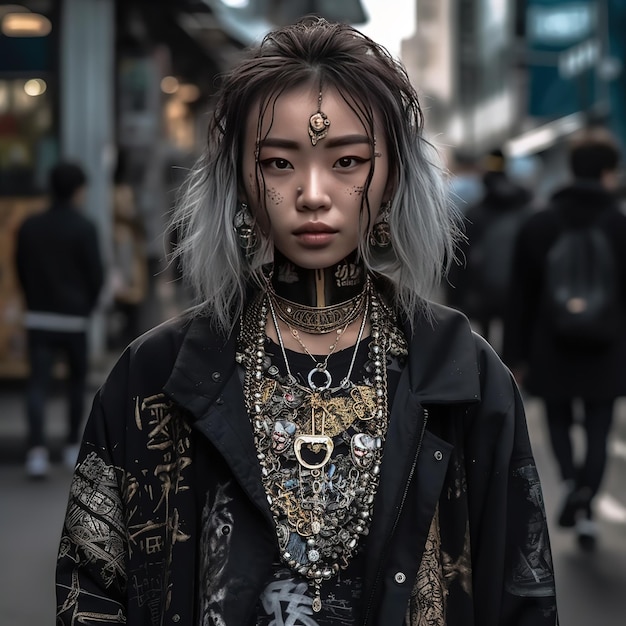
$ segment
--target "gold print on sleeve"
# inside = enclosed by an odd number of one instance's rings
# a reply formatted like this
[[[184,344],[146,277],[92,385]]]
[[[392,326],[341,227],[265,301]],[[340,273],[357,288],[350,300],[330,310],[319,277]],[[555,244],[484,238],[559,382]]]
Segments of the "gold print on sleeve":
[[[466,530],[463,551],[455,562],[442,548],[439,521],[439,512],[437,508],[430,527],[421,563],[411,595],[406,622],[408,626],[445,626],[448,590],[453,581],[457,579],[464,592],[471,596],[471,570],[470,559],[469,526]]]
[[[172,505],[172,496],[189,490],[185,471],[191,466],[190,445],[190,428],[162,393],[137,401],[135,419],[138,430],[145,433],[146,452],[138,458],[144,459],[145,467],[139,466],[137,478],[127,476],[125,489],[130,556],[137,549],[149,556],[152,563],[162,562],[157,571],[133,572],[130,582],[133,589],[131,594],[139,605],[147,605],[156,611],[156,605],[162,600],[161,590],[171,590],[170,572],[175,544],[190,540],[190,535],[184,531],[178,508]],[[170,595],[169,591],[164,599],[167,605]],[[154,453],[160,457],[160,462],[155,462]],[[151,480],[151,475],[158,480]]]

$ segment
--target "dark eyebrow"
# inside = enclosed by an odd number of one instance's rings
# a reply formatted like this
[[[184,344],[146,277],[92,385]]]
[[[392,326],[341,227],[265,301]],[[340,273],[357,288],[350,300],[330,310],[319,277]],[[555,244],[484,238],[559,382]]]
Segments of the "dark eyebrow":
[[[321,140],[321,145],[327,148],[331,148],[349,145],[360,144],[370,144],[370,139],[365,135],[353,134]],[[296,150],[300,148],[300,143],[296,141],[286,139],[269,137],[264,139],[260,143],[260,147],[271,147],[282,148],[292,150]]]
[[[332,148],[342,146],[357,144],[370,144],[370,139],[365,135],[353,134],[322,140],[326,143],[322,144],[328,148]]]
[[[260,143],[260,147],[273,147],[289,149],[294,150],[298,149],[300,146],[299,142],[285,139],[277,138],[264,138]]]

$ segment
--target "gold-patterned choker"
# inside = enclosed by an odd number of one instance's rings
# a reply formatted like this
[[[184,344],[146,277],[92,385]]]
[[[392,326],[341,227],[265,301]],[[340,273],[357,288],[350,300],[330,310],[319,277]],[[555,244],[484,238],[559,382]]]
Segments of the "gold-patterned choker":
[[[346,326],[357,320],[364,312],[371,283],[369,276],[361,292],[349,300],[325,307],[313,307],[289,301],[276,293],[268,280],[267,287],[268,295],[276,312],[277,317],[288,325],[300,331],[312,334],[326,334]]]

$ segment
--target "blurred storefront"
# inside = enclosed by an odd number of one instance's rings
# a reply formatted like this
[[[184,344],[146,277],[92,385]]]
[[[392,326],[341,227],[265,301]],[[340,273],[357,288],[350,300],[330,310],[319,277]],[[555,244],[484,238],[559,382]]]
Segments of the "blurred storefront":
[[[515,17],[515,4],[501,0],[419,0],[416,4],[417,22],[415,36],[403,42],[402,57],[408,68],[412,79],[422,95],[429,133],[446,147],[469,154],[479,155],[505,140],[513,132],[519,116],[516,87],[516,76],[511,71],[513,52]]]
[[[46,174],[59,158],[78,160],[88,173],[89,183],[86,211],[97,224],[105,261],[112,261],[112,206],[114,174],[119,174],[134,191],[138,214],[143,225],[151,279],[170,271],[164,261],[172,243],[165,234],[170,209],[184,175],[204,146],[206,123],[220,74],[227,70],[245,46],[263,37],[272,27],[312,13],[357,24],[367,20],[360,0],[211,0],[24,0],[13,3],[0,3],[0,378],[23,376],[27,371],[21,297],[13,268],[14,236],[25,215],[45,207]],[[106,349],[106,307],[94,320],[91,336],[93,360],[101,359]],[[147,324],[159,322],[159,311],[147,316]]]
[[[552,188],[566,176],[565,148],[569,135],[588,124],[601,124],[609,127],[626,148],[626,2],[621,0],[416,0],[416,36],[403,42],[402,57],[416,86],[422,95],[428,131],[445,153],[479,157],[492,148],[502,146],[515,163],[542,173],[540,194]]]
[[[25,0],[18,3],[0,4],[0,219],[2,240],[0,262],[0,376],[22,376],[27,370],[24,335],[21,326],[21,297],[17,286],[12,262],[15,232],[26,215],[45,206],[46,172],[59,157],[78,160],[89,174],[88,212],[98,224],[104,248],[108,237],[106,164],[112,145],[112,110],[108,107],[112,93],[112,75],[106,60],[111,59],[113,0]]]
[[[525,43],[524,66],[527,73],[527,129],[520,136],[512,138],[509,148],[512,153],[539,153],[548,173],[546,187],[552,187],[567,176],[566,153],[567,138],[575,131],[587,125],[603,125],[612,131],[626,149],[626,45],[624,39],[626,28],[626,3],[620,0],[526,0],[524,38]]]

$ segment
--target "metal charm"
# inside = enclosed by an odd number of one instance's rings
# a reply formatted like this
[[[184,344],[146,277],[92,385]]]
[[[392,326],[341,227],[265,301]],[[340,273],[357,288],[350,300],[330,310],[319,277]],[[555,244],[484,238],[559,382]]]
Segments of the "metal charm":
[[[318,108],[317,112],[311,115],[309,119],[309,125],[308,132],[311,140],[311,144],[314,146],[327,135],[328,129],[330,121],[325,113],[321,112],[322,94],[321,89],[318,95]]]
[[[323,112],[319,111],[310,116],[309,121],[309,127],[308,132],[311,139],[311,143],[314,147],[317,143],[317,142],[326,137],[330,123],[327,116]]]
[[[324,467],[329,460],[331,456],[334,446],[332,438],[321,435],[299,435],[294,442],[294,452],[299,464],[307,469],[314,470]],[[315,455],[320,453],[313,448],[325,450],[323,460],[316,463],[310,463],[304,460],[302,456],[302,446],[307,446]]]
[[[323,391],[327,389],[331,386],[332,382],[332,377],[329,371],[324,368],[316,367],[309,371],[308,378],[307,378],[310,388],[314,391]],[[316,385],[313,381],[313,376],[318,373],[324,375],[326,379],[325,383],[319,386]]]

